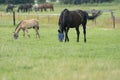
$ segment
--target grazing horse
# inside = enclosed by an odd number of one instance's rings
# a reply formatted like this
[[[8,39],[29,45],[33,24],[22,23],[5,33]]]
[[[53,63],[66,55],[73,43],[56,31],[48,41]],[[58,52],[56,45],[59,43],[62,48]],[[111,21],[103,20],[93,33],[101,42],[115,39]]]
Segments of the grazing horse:
[[[32,4],[28,3],[26,5],[28,9],[28,11],[32,11],[32,6],[33,8]]]
[[[95,15],[91,16],[89,16],[87,12],[81,10],[77,10],[69,11],[68,9],[64,9],[61,13],[59,19],[58,25],[59,25],[58,33],[61,34],[61,33],[64,34],[65,33],[65,42],[68,41],[69,41],[68,34],[69,28],[75,28],[77,33],[77,42],[79,42],[79,36],[80,34],[79,27],[82,23],[83,28],[84,38],[84,42],[86,42],[86,29],[87,19],[92,20],[99,16],[101,13],[99,10]],[[62,41],[64,38],[64,37],[61,38],[63,39],[59,41]]]
[[[32,11],[32,4],[26,3],[27,4],[23,4],[19,5],[17,12],[19,12],[21,9],[21,12],[25,12]]]
[[[25,4],[20,4],[17,11],[18,13],[19,11],[23,12],[27,11],[25,7]]]
[[[38,5],[34,5],[34,9],[36,12],[40,10],[42,13],[43,9],[45,12],[46,10],[44,6],[44,4],[36,4]]]
[[[23,36],[25,36],[25,30],[29,38],[30,36],[28,33],[28,29],[32,29],[31,28],[35,29],[36,33],[36,38],[38,36],[40,39],[39,31],[38,33],[39,28],[39,24],[38,20],[34,19],[30,19],[32,20],[22,20],[17,26],[14,33],[14,39],[17,39],[18,38],[18,34],[21,29],[23,30]]]
[[[16,7],[12,4],[8,4],[8,6],[6,8],[6,12],[13,12],[13,8]]]
[[[47,9],[50,9],[50,11],[54,11],[54,9],[53,4],[47,3],[48,4],[44,4],[45,11],[47,11]]]
[[[36,4],[32,7],[34,7],[35,12],[39,11],[39,7],[38,9],[39,5],[37,4]]]
[[[54,9],[53,4],[47,4],[49,3],[45,4],[42,4],[34,5],[34,10],[37,11],[41,10],[42,13],[43,9],[45,11],[47,11],[47,9],[50,9],[50,11],[54,11]]]

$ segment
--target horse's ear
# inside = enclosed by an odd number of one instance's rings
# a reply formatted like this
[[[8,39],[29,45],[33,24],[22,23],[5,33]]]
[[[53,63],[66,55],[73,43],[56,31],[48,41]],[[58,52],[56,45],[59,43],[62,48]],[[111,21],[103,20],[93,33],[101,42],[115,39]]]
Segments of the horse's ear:
[[[63,11],[69,11],[66,7]]]
[[[69,12],[69,10],[68,9],[64,9],[64,12],[65,10],[68,14]]]
[[[62,33],[60,32],[62,31],[58,30],[59,33]]]

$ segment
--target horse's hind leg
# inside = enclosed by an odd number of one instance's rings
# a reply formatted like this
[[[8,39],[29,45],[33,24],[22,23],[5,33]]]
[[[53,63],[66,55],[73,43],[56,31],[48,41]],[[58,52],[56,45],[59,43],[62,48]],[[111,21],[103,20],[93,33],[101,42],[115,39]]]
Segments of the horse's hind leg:
[[[40,37],[39,32],[37,30],[36,36],[37,34],[40,39]]]
[[[36,30],[36,38],[38,36],[39,39],[40,37],[38,30]]]
[[[52,11],[54,11],[54,8],[52,6]]]
[[[86,24],[83,24],[83,28],[84,38],[84,42],[86,42]]]
[[[79,42],[79,36],[80,34],[79,27],[76,27],[77,37],[77,42]]]
[[[35,31],[36,29],[36,37],[37,39],[37,35],[39,39],[40,37],[38,30],[39,30],[36,26]]]

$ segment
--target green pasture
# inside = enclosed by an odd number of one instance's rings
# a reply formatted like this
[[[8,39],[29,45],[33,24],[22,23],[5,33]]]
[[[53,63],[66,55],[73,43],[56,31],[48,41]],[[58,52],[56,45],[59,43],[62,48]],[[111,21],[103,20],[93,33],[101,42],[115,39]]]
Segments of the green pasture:
[[[34,30],[30,30],[29,33],[30,31],[31,38],[25,37],[25,39],[22,35],[22,32],[20,32],[18,40],[14,40],[13,38],[13,34],[14,28],[9,28],[1,27],[0,30],[0,80],[118,80],[120,79],[119,74],[120,76],[120,54],[119,56],[120,49],[120,45],[119,41],[120,39],[119,34],[120,36],[120,30],[118,29],[98,28],[87,28],[87,43],[83,43],[83,37],[82,28],[79,30],[81,30],[81,34],[80,41],[78,44],[76,41],[76,33],[74,29],[71,29],[69,33],[70,42],[66,43],[64,42],[60,43],[57,39],[57,29],[56,25],[49,25],[53,27],[47,27],[48,25],[43,25],[43,26],[40,30],[40,34],[41,38],[36,40]]]
[[[57,33],[58,27],[57,23],[58,21],[58,17],[51,17],[50,16],[51,20],[48,24],[47,18],[41,17],[39,17],[40,27],[40,39],[36,38],[35,35],[35,31],[32,29],[29,30],[30,38],[22,36],[22,31],[20,31],[19,36],[20,37],[16,40],[13,39],[13,33],[15,29],[16,26],[13,26],[10,21],[11,21],[10,17],[4,17],[6,21],[6,24],[2,24],[2,20],[0,20],[0,80],[120,80],[120,36],[120,28],[119,19],[120,15],[118,10],[114,12],[117,17],[116,26],[115,30],[112,27],[112,23],[110,13],[104,13],[99,17],[97,19],[97,24],[96,24],[92,21],[88,21],[87,28],[87,43],[84,43],[83,36],[83,31],[81,26],[80,29],[81,33],[80,38],[80,42],[76,43],[76,33],[75,29],[70,29],[69,34],[69,36],[70,42],[64,43],[66,42],[59,42],[58,39],[58,31]],[[62,5],[62,8],[58,6],[58,7],[55,12],[55,13],[59,13],[65,6],[72,10],[72,9],[76,9],[78,6],[81,7],[80,5],[75,6],[74,4],[73,6],[67,5]],[[95,6],[90,6],[84,7],[82,6],[85,10],[94,8],[99,9],[105,9],[105,5],[104,8],[99,6],[93,7]],[[116,6],[112,7],[106,6],[106,8],[113,8],[115,9],[120,7]],[[24,17],[20,16],[19,15],[17,23]],[[42,13],[49,14],[53,14],[54,12],[44,12]],[[32,12],[32,14],[39,14],[40,12],[36,13]],[[32,16],[28,17],[32,19]]]

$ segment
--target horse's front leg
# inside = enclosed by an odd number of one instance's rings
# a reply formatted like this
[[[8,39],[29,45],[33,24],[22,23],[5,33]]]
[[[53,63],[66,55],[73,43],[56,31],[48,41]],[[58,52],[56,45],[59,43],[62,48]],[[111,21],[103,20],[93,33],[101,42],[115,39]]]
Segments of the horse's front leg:
[[[25,37],[25,29],[23,29],[23,37]]]
[[[30,35],[27,28],[26,31],[26,32],[29,38],[30,38]]]
[[[66,28],[65,31],[65,42],[68,41],[69,42],[68,34],[69,28]]]
[[[80,34],[79,27],[76,27],[77,38],[77,42],[79,42],[79,36]]]

